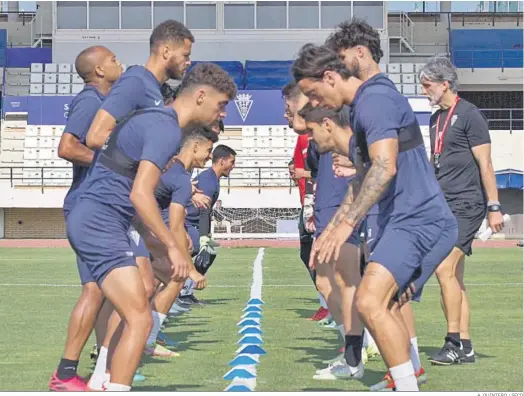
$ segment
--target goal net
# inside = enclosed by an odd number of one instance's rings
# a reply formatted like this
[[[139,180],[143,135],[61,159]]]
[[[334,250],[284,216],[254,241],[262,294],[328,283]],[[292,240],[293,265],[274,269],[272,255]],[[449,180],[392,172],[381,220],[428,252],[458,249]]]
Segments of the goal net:
[[[293,208],[226,208],[220,207],[213,210],[211,226],[211,232],[214,239],[287,239],[285,238],[295,239],[299,237],[298,230],[299,209]]]

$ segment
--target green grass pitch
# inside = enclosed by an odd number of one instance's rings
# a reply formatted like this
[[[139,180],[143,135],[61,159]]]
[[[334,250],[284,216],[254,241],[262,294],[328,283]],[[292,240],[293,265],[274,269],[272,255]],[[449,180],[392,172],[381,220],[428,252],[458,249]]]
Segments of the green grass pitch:
[[[446,325],[439,304],[439,289],[434,278],[427,284],[421,304],[415,304],[418,337],[422,362],[428,374],[428,383],[421,389],[431,391],[521,391],[523,387],[523,278],[522,249],[486,249],[477,249],[466,265],[466,278],[472,309],[472,337],[478,360],[476,364],[447,367],[433,367],[427,361],[427,356],[442,345]],[[69,314],[80,292],[74,257],[70,249],[19,249],[1,248],[0,253],[0,369],[0,391],[47,390],[48,381],[61,356]],[[265,356],[261,357],[257,372],[257,391],[334,391],[365,390],[384,375],[384,364],[379,358],[369,361],[363,381],[316,381],[311,378],[323,360],[336,356],[339,345],[337,332],[306,320],[318,307],[316,293],[295,249],[266,249],[263,262],[263,283],[262,296],[265,302],[262,323]],[[204,307],[194,307],[191,312],[170,321],[165,333],[182,343],[179,349],[182,356],[171,361],[144,358],[141,371],[148,379],[133,388],[142,391],[222,391],[230,383],[222,379],[239,346],[238,322],[249,296],[252,279],[252,265],[258,249],[222,249],[209,274],[209,287],[196,295],[209,303]],[[81,358],[80,375],[88,375],[93,367],[88,353],[94,343],[91,337]]]

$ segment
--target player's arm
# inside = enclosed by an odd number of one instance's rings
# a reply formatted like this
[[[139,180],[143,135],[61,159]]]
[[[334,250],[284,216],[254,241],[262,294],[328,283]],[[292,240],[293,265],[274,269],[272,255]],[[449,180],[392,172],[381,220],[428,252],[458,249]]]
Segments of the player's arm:
[[[137,77],[135,78],[128,78],[122,82],[117,82],[105,100],[102,106],[98,111],[89,129],[86,140],[87,146],[93,149],[100,149],[104,144],[117,123],[123,119],[133,111],[137,109],[140,102],[144,97],[145,93],[145,87],[142,80]]]
[[[199,273],[196,269],[189,253],[188,238],[184,225],[186,212],[185,209],[191,198],[192,192],[192,186],[190,180],[188,179],[188,183],[182,183],[172,192],[172,200],[169,211],[169,216],[170,230],[175,239],[178,246],[184,246],[185,248],[182,253],[185,259],[188,263],[188,275],[196,284],[197,289],[202,289],[206,287],[206,278]]]
[[[398,129],[400,125],[399,112],[397,106],[391,98],[385,98],[377,95],[373,95],[366,98],[366,103],[361,103],[362,110],[356,116],[356,123],[365,131],[371,165],[364,177],[361,169],[357,174],[362,182],[357,181],[351,184],[344,200],[330,223],[331,228],[344,221],[354,228],[356,227],[366,214],[379,200],[397,173],[398,141]],[[356,187],[358,187],[358,194],[354,194]],[[381,109],[378,115],[376,109]]]
[[[70,113],[68,119],[64,132],[61,137],[58,149],[58,156],[76,165],[88,167],[92,162],[94,156],[94,152],[81,143],[86,137],[86,133],[97,112],[100,107],[100,102],[94,98],[86,97],[79,102]]]
[[[474,157],[479,167],[482,182],[488,202],[488,205],[493,204],[499,204],[499,199],[495,173],[492,162],[491,155],[491,143],[488,124],[483,115],[478,111],[470,113],[466,125],[466,134]],[[502,213],[500,211],[496,212],[488,212],[488,222],[494,233],[501,231],[504,225]]]
[[[204,208],[199,208],[199,232],[200,236],[208,236],[210,233],[210,229],[212,208],[208,207]],[[200,178],[198,182],[198,188],[203,192],[201,193],[208,198],[210,203],[212,202],[212,198],[216,192],[216,184],[212,181],[207,178]]]

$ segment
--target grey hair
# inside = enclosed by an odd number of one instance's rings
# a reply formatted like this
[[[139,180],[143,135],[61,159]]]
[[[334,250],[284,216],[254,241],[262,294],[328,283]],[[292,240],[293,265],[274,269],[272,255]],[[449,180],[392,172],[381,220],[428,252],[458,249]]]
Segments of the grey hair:
[[[432,57],[419,72],[419,79],[421,82],[425,79],[432,82],[437,82],[441,83],[447,81],[449,85],[450,90],[455,93],[458,91],[459,85],[456,69],[449,59],[445,57]]]

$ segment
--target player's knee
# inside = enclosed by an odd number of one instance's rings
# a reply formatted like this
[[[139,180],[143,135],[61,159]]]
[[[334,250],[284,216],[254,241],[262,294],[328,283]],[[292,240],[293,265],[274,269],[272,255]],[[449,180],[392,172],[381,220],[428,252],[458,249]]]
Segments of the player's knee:
[[[387,309],[381,303],[376,296],[370,293],[365,290],[359,289],[356,294],[356,299],[355,303],[357,311],[367,324],[368,323],[373,322],[379,317],[384,314]]]
[[[98,306],[102,304],[103,299],[103,295],[102,291],[99,287],[96,282],[90,282],[83,285],[82,288],[81,299],[85,299],[88,302],[94,306]]]
[[[152,279],[149,281],[144,282],[144,287],[147,299],[149,300],[152,298],[155,289],[153,280]]]

